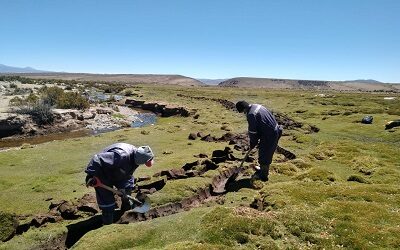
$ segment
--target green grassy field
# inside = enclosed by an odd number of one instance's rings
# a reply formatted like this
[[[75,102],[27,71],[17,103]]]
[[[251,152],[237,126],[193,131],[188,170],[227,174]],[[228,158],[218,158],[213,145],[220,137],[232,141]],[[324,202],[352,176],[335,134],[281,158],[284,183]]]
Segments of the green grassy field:
[[[243,99],[262,104],[277,112],[285,113],[295,120],[320,127],[320,132],[308,134],[301,130],[286,130],[279,144],[297,154],[297,159],[284,162],[274,161],[271,167],[270,181],[258,188],[245,188],[225,194],[223,203],[209,202],[197,208],[170,216],[133,224],[108,226],[89,232],[75,245],[76,249],[291,249],[334,249],[338,248],[359,249],[389,249],[400,248],[400,188],[398,184],[400,177],[400,128],[384,131],[384,124],[391,120],[400,118],[400,106],[399,97],[395,100],[383,100],[384,94],[360,93],[332,93],[327,97],[317,97],[318,91],[243,89],[236,88],[160,86],[154,85],[143,85],[132,88],[133,92],[142,94],[144,100],[162,101],[197,109],[198,119],[180,117],[158,118],[157,125],[140,128],[125,129],[96,136],[57,141],[0,152],[0,212],[30,215],[47,212],[49,204],[48,198],[55,200],[71,200],[93,191],[84,186],[84,169],[91,156],[113,142],[125,142],[137,145],[151,145],[156,155],[154,168],[139,168],[134,176],[150,175],[165,169],[179,168],[186,163],[196,161],[195,154],[204,153],[211,155],[212,150],[224,148],[228,143],[210,143],[198,140],[191,141],[187,139],[190,132],[202,132],[217,136],[227,133],[220,128],[225,124],[235,133],[246,132],[247,124],[244,116],[226,109],[218,103],[210,100],[200,100],[176,96],[180,95],[227,99],[233,102]],[[161,190],[151,196],[154,206],[176,201],[194,194],[197,188],[204,187],[218,171],[211,171],[202,177],[171,181]],[[71,222],[65,221],[37,229],[33,229],[4,243],[0,243],[0,249],[33,249],[49,239],[65,232],[65,226]],[[372,125],[358,123],[366,115],[375,117]],[[249,207],[255,198],[263,203],[262,209],[257,210]]]

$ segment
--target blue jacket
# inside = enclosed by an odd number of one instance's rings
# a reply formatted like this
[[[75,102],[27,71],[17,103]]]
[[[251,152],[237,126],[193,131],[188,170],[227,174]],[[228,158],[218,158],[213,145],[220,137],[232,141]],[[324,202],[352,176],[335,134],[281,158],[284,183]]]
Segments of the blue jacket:
[[[88,175],[95,176],[107,182],[112,183],[123,181],[127,181],[131,179],[134,172],[138,166],[135,162],[135,153],[138,149],[134,146],[126,143],[117,143],[111,145],[103,150],[103,151],[93,156],[87,167],[85,171]]]
[[[248,130],[250,141],[250,147],[253,148],[257,145],[258,141],[262,138],[275,137],[278,126],[278,124],[273,115],[270,111],[261,105],[257,104],[251,104],[250,108],[247,114],[247,120],[249,125]]]

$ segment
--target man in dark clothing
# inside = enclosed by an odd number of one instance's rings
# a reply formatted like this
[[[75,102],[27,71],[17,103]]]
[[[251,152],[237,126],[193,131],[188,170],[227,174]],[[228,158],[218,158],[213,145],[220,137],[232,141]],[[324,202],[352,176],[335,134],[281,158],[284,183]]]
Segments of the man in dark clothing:
[[[261,179],[263,181],[268,181],[269,169],[270,163],[271,165],[273,155],[277,147],[280,138],[282,134],[282,127],[278,125],[278,124],[273,115],[269,110],[261,105],[257,104],[250,104],[245,101],[240,101],[235,104],[238,112],[246,114],[248,123],[248,130],[250,141],[250,149],[252,149],[259,144],[259,158],[258,160],[260,165],[258,169],[253,177]]]
[[[109,146],[99,153],[94,155],[88,165],[85,171],[87,173],[86,180],[87,186],[96,186],[96,177],[104,184],[110,187],[114,186],[126,195],[130,195],[134,186],[133,172],[137,169],[139,165],[144,164],[148,167],[151,167],[153,163],[154,154],[149,146],[143,146],[136,148],[135,146],[125,143],[117,143]],[[109,224],[113,223],[113,216],[115,205],[114,195],[112,192],[100,187],[95,187],[97,201],[98,205],[102,212],[103,224]],[[122,198],[123,203],[122,207],[130,207],[129,201],[126,196]]]

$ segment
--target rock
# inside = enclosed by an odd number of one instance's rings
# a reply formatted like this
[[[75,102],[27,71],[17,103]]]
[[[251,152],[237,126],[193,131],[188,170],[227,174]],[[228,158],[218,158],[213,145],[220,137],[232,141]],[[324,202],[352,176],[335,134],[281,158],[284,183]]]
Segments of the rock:
[[[0,118],[0,138],[1,138],[7,137],[23,133],[24,127],[27,123],[29,119],[29,117],[25,115],[9,114],[5,114],[7,115],[2,115]]]
[[[201,158],[208,158],[208,155],[203,153],[201,153],[197,155],[194,155],[194,157]]]
[[[190,111],[183,107],[177,107],[169,104],[159,103],[147,103],[144,101],[135,100],[131,99],[126,99],[125,104],[129,105],[133,107],[140,108],[144,110],[148,110],[160,115],[163,117],[168,117],[172,116],[179,115],[186,117],[190,115]]]
[[[136,182],[146,181],[151,180],[151,176],[146,175],[144,176],[143,176],[136,178]]]
[[[96,110],[97,114],[104,114],[111,115],[113,112],[113,110],[108,108],[97,108]]]
[[[55,118],[57,119],[66,120],[73,119],[77,119],[77,118],[80,113],[81,112],[75,109],[53,109],[52,112]]]
[[[79,217],[76,213],[77,213],[77,209],[76,206],[75,206],[69,202],[64,202],[58,207],[58,211],[61,213],[61,217],[64,219],[75,219]]]
[[[47,214],[38,214],[32,219],[30,225],[32,226],[39,227],[45,224],[46,223],[53,223],[57,222],[61,220],[61,218],[53,215]]]
[[[82,118],[85,120],[91,119],[95,118],[96,114],[95,112],[86,112],[82,113]]]
[[[97,204],[96,198],[95,194],[91,193],[89,194],[85,194],[82,198],[78,200],[77,209],[77,210],[94,214],[95,214],[101,211],[100,210]]]
[[[202,132],[198,132],[197,134],[198,135],[196,136],[201,138],[205,136],[206,135]]]
[[[188,139],[193,140],[195,140],[197,137],[198,136],[194,133],[190,133],[188,137]]]
[[[182,165],[182,169],[184,169],[186,171],[190,170],[194,167],[200,165],[200,161],[198,159],[197,161],[190,163],[186,163],[183,167]]]
[[[209,134],[201,138],[202,141],[211,142],[215,141],[215,139]]]

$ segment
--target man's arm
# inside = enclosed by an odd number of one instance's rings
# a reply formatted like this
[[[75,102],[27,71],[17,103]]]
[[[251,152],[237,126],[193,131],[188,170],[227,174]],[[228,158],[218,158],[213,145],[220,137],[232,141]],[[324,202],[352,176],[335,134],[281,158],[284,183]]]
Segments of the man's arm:
[[[117,168],[119,163],[121,159],[120,155],[114,152],[105,152],[94,155],[88,165],[85,171],[88,175],[89,176],[96,176],[102,178],[104,178],[103,174],[105,169],[108,169]]]
[[[249,114],[247,115],[248,125],[248,131],[250,142],[250,147],[251,149],[255,147],[258,143],[259,139],[259,136],[257,132],[257,125],[256,118],[254,114]]]

